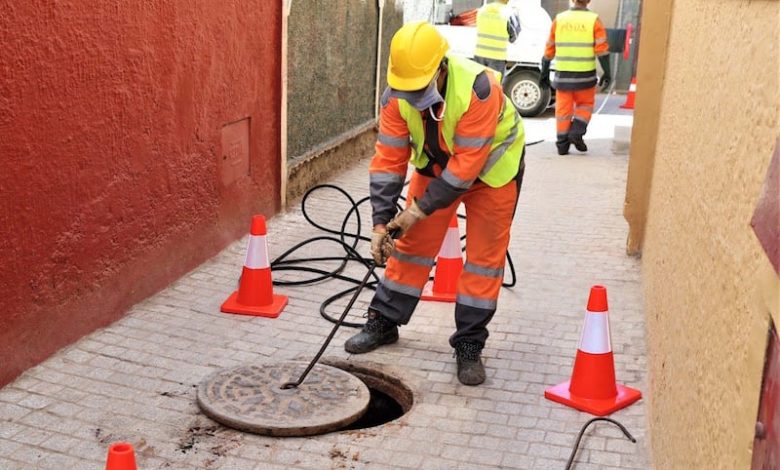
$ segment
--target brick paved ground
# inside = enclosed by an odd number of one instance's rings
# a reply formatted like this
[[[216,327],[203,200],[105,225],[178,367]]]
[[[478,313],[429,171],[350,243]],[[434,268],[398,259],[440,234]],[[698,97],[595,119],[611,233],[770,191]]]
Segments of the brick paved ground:
[[[234,287],[244,258],[246,239],[234,244],[157,295],[133,307],[122,320],[77,342],[0,390],[0,468],[102,469],[108,444],[120,440],[134,444],[140,469],[173,468],[235,469],[344,468],[482,469],[486,468],[563,469],[578,431],[590,416],[543,399],[543,389],[569,378],[590,285],[603,282],[608,288],[618,381],[644,389],[646,360],[639,262],[623,255],[627,227],[621,215],[628,159],[610,153],[611,126],[631,117],[598,116],[590,132],[590,155],[558,157],[551,142],[529,148],[527,172],[510,250],[518,270],[518,286],[503,290],[485,353],[488,379],[482,387],[459,386],[447,339],[453,328],[452,305],[423,302],[396,344],[366,355],[349,357],[341,345],[354,330],[345,328],[338,334],[325,356],[371,363],[402,378],[416,393],[412,411],[394,423],[357,432],[333,433],[317,437],[279,439],[243,434],[220,426],[200,414],[195,402],[195,385],[215,369],[247,363],[312,357],[332,325],[318,316],[319,302],[346,284],[335,281],[305,287],[276,289],[290,296],[290,304],[277,320],[219,314],[219,306]],[[614,415],[640,440],[632,445],[613,427],[603,424],[591,429],[578,454],[576,469],[649,468],[643,401]],[[269,248],[274,258],[299,241],[318,234],[295,207],[269,221]],[[356,197],[367,195],[366,160],[333,180]],[[343,214],[347,207],[333,192],[319,196],[311,211],[324,221],[329,213]],[[550,115],[526,122],[529,142],[554,133]],[[335,247],[322,246],[307,253],[336,253]],[[277,278],[300,278],[300,274],[279,272]],[[369,297],[365,295],[357,306],[362,311]]]

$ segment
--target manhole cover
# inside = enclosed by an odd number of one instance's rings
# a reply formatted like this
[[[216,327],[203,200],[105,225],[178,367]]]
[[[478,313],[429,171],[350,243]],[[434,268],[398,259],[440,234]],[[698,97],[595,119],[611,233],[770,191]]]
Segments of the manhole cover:
[[[370,397],[368,387],[355,376],[337,368],[320,364],[315,365],[301,385],[296,388],[282,389],[282,384],[297,380],[309,363],[295,361],[264,365],[248,365],[219,371],[206,378],[198,387],[197,400],[200,407],[207,416],[227,426],[245,431],[273,436],[305,436],[319,434],[340,429],[357,420],[367,409]]]

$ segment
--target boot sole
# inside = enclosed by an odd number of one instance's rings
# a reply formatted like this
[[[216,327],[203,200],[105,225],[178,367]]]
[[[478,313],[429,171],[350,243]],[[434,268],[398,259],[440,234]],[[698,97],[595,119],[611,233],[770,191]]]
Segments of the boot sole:
[[[356,349],[348,347],[346,343],[344,347],[346,352],[353,354],[362,354],[370,352],[382,346],[395,343],[399,340],[399,336],[395,335],[397,336],[392,337],[385,341],[380,342],[376,344],[372,347],[367,349]]]
[[[485,379],[482,379],[478,381],[472,382],[468,382],[460,379],[460,377],[458,377],[459,382],[463,385],[470,386],[476,386],[481,384],[484,383]]]

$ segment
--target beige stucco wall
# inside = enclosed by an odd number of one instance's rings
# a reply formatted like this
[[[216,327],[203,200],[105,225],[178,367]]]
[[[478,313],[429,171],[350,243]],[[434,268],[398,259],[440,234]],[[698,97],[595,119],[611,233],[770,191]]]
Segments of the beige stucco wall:
[[[649,157],[638,144],[641,140],[656,147],[646,171],[652,170],[643,251],[643,278],[645,287],[650,377],[650,432],[654,464],[657,469],[749,468],[769,318],[777,309],[777,279],[749,224],[780,131],[778,73],[780,2],[725,0],[661,0],[655,6],[667,6],[670,17],[658,11],[644,16],[636,120],[634,125],[631,162],[636,172],[643,166],[637,159]],[[670,23],[665,67],[654,88],[643,76],[645,44],[651,24]],[[654,100],[658,113],[656,142],[647,133],[655,133],[654,118],[640,108],[645,103],[651,107]],[[654,76],[645,68],[645,77]]]
[[[662,96],[666,66],[673,0],[657,0],[645,4],[642,18],[643,28],[643,37],[640,46],[637,76],[637,83],[642,83],[642,92],[636,94],[634,118],[624,211],[624,215],[629,224],[629,232],[627,238],[627,254],[638,255],[641,251],[645,230],[658,133],[660,121]]]

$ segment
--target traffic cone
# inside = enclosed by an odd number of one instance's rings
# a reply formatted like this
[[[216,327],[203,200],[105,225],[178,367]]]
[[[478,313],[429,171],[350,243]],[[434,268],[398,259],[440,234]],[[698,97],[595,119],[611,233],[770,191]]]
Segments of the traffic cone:
[[[446,234],[437,257],[434,280],[425,284],[421,298],[423,300],[428,300],[446,302],[455,302],[456,298],[457,284],[461,273],[463,269],[463,263],[458,225],[457,214],[454,214],[451,220]]]
[[[545,398],[599,416],[608,415],[635,402],[641,398],[641,391],[615,383],[615,376],[613,354],[611,348],[606,288],[597,284],[591,288],[584,324],[571,378],[571,380],[545,390]]]
[[[266,239],[267,231],[265,218],[261,215],[255,215],[252,220],[246,258],[240,280],[238,291],[232,293],[220,308],[222,312],[259,316],[277,318],[289,300],[286,296],[274,294]]]
[[[636,77],[633,77],[631,81],[626,101],[620,108],[625,109],[635,109],[635,96],[637,88]]]
[[[107,460],[105,470],[137,470],[133,447],[131,444],[123,442],[119,442],[109,445]]]

